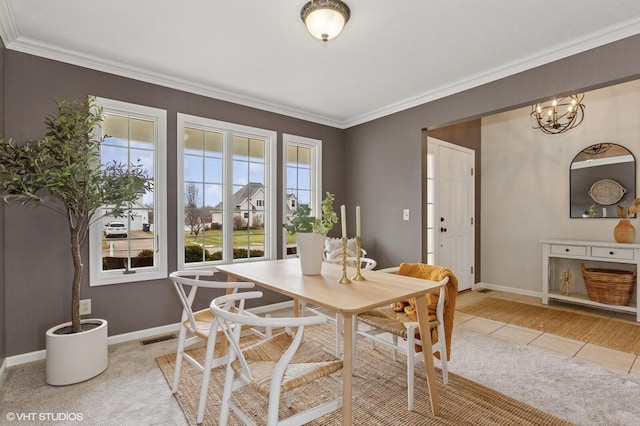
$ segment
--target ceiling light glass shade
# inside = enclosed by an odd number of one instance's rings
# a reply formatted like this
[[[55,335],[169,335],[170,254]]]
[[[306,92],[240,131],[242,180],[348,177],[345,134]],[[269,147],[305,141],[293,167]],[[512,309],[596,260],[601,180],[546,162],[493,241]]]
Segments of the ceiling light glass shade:
[[[325,42],[338,36],[350,17],[350,9],[346,4],[338,0],[312,0],[304,5],[301,11],[301,18],[311,35]]]
[[[583,122],[585,105],[582,102],[584,98],[584,94],[580,94],[557,99],[532,106],[531,116],[535,121],[533,125],[533,129],[539,129],[545,133],[550,134],[556,134],[563,133],[576,127]]]

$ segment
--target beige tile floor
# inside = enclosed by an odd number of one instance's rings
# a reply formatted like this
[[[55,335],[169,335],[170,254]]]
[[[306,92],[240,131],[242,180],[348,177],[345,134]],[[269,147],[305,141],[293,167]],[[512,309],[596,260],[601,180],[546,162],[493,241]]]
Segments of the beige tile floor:
[[[640,376],[640,358],[634,354],[619,351],[539,331],[478,317],[457,311],[454,318],[455,327],[462,327],[486,334],[516,342],[521,344],[533,346],[633,375]],[[541,305],[541,299],[529,296],[490,290],[481,290],[479,291],[468,291],[460,293],[456,302],[457,308],[470,305],[488,297],[495,297],[530,304]],[[581,312],[621,321],[635,322],[635,315],[619,313],[569,304],[563,304],[562,308],[567,310]]]

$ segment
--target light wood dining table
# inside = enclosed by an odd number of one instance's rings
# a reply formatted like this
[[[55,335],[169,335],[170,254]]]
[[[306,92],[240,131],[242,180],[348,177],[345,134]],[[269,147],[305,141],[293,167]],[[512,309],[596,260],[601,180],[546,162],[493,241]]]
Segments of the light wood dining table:
[[[291,297],[295,302],[295,307],[301,301],[325,308],[344,316],[343,395],[343,425],[352,425],[353,337],[353,317],[362,312],[413,297],[416,299],[418,322],[422,336],[430,336],[426,294],[441,287],[439,282],[369,270],[361,271],[366,281],[353,281],[347,284],[337,283],[343,274],[342,265],[323,263],[321,275],[302,275],[298,258],[220,265],[215,268],[228,275],[229,280],[251,281],[260,287]],[[428,338],[422,339],[427,382],[433,416],[439,416],[439,406],[431,342]],[[347,268],[347,274],[349,278],[355,275],[355,268]]]

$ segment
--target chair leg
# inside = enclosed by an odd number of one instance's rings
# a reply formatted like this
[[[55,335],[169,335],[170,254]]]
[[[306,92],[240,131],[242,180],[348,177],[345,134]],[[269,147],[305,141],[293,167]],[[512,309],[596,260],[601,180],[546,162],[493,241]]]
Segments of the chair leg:
[[[341,357],[342,350],[341,345],[343,329],[343,318],[341,314],[336,313],[336,346],[335,353],[337,358]]]
[[[217,328],[212,327],[207,343],[207,347],[205,356],[205,360],[203,368],[203,377],[201,386],[197,417],[197,423],[199,424],[203,422],[203,418],[208,390],[209,381],[211,372],[216,340]]]
[[[440,351],[440,355],[442,368],[443,382],[445,385],[448,384],[448,364],[446,352],[446,349]]]
[[[222,398],[221,403],[219,423],[220,426],[226,426],[228,421],[229,414],[230,408],[230,402],[235,372],[231,366],[231,361],[229,360],[226,367],[225,381],[224,385]]]
[[[392,339],[394,347],[398,348],[398,336],[393,334]],[[397,362],[397,349],[393,348],[395,349],[392,349],[392,358],[394,362]]]
[[[178,341],[178,345],[176,355],[176,362],[173,381],[172,390],[173,393],[176,393],[178,389],[181,370],[181,366],[183,357],[184,345],[186,337],[187,331],[185,327],[181,325]]]
[[[408,411],[413,411],[414,395],[414,374],[415,352],[415,337],[413,327],[409,327],[407,331],[407,389],[408,407]],[[395,349],[394,354],[395,356]]]
[[[279,404],[280,397],[279,386],[274,391],[274,387],[272,384],[270,391],[268,399],[269,400],[268,405],[267,422],[266,420],[267,426],[275,426],[278,424]]]

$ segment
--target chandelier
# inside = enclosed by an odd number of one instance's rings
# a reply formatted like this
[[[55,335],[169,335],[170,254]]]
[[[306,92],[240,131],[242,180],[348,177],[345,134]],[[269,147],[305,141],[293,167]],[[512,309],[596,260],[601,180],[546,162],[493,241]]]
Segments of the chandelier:
[[[305,4],[301,11],[301,18],[308,30],[310,34],[319,39],[324,43],[338,36],[350,17],[350,9],[345,3],[339,0],[312,0]]]
[[[558,134],[563,133],[577,126],[583,121],[585,105],[581,101],[585,98],[583,94],[553,99],[552,101],[533,105],[531,115],[536,120],[532,128],[541,130],[547,134]]]

